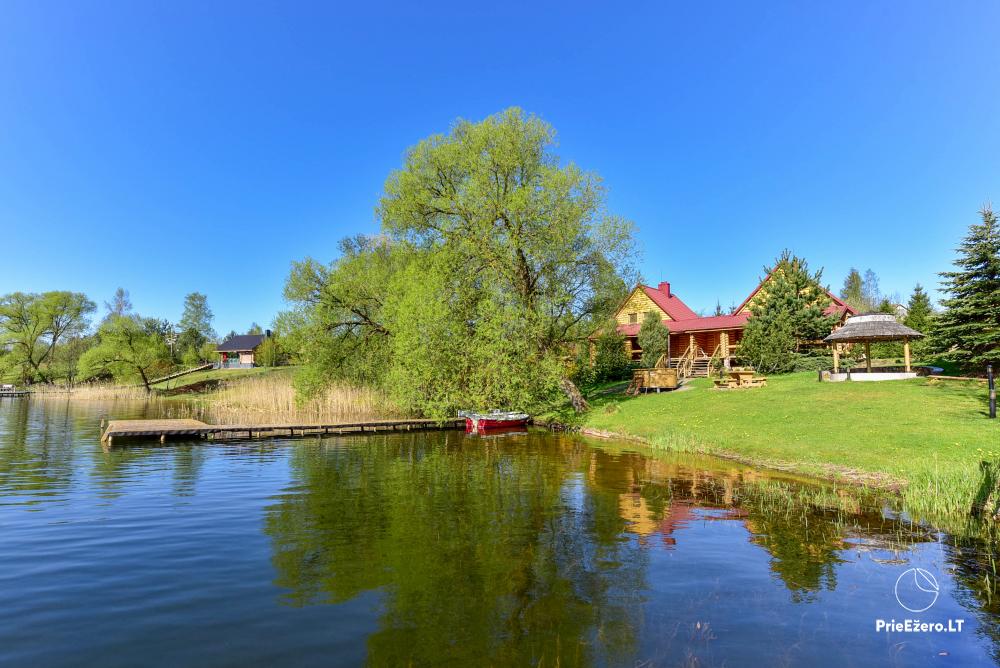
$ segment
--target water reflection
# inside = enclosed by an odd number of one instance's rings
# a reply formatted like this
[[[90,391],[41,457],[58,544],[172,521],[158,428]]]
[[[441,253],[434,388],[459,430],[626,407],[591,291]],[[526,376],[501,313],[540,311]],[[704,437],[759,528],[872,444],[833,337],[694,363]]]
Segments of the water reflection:
[[[272,537],[278,585],[287,591],[284,601],[296,606],[347,601],[370,589],[384,592],[378,632],[368,638],[369,659],[373,664],[432,663],[445,657],[458,663],[613,665],[654,657],[671,662],[708,657],[720,631],[679,614],[651,623],[648,613],[659,606],[649,560],[671,551],[725,551],[735,539],[764,550],[768,571],[784,585],[786,605],[822,602],[821,593],[838,590],[838,567],[907,562],[919,545],[937,548],[939,536],[842,490],[808,487],[769,478],[749,468],[719,464],[708,470],[679,458],[657,459],[635,453],[594,449],[573,437],[535,434],[493,442],[449,434],[433,440],[422,435],[331,441],[323,447],[297,451],[291,462],[296,483],[269,508],[265,531]],[[757,609],[743,610],[750,625],[735,634],[751,643],[753,622],[769,619],[782,600],[777,589],[752,584]],[[671,585],[687,598],[713,597],[701,580]],[[888,643],[869,632],[864,643],[882,659]],[[707,525],[726,524],[724,536],[705,545]],[[897,610],[883,606],[885,615],[897,615]],[[800,638],[781,638],[791,647]],[[859,612],[874,608],[868,601]]]
[[[476,439],[457,432],[117,448],[108,452],[97,443],[101,417],[154,417],[162,406],[23,401],[0,405],[0,524],[7,548],[0,552],[0,663],[197,663],[200,648],[221,642],[228,663],[579,665],[929,664],[944,658],[961,665],[992,664],[1000,641],[1000,611],[991,546],[913,525],[878,496],[811,484],[714,459],[657,456],[543,431]],[[912,564],[930,569],[942,584],[942,597],[926,619],[957,617],[968,620],[963,635],[907,636],[874,633],[875,618],[904,618],[891,593],[897,575]],[[48,628],[46,643],[31,637]]]

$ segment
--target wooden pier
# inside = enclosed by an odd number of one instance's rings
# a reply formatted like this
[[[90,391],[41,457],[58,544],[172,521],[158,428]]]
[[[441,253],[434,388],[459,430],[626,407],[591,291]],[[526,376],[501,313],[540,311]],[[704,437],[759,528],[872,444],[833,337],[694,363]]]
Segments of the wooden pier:
[[[31,393],[26,390],[0,390],[0,398],[11,398],[26,397]]]
[[[428,419],[410,419],[321,424],[280,424],[214,425],[191,419],[133,420],[111,420],[103,431],[101,441],[109,448],[123,439],[157,439],[164,444],[169,437],[180,437],[210,439],[260,438],[260,437],[352,434],[465,428],[465,418],[451,418],[443,421]]]

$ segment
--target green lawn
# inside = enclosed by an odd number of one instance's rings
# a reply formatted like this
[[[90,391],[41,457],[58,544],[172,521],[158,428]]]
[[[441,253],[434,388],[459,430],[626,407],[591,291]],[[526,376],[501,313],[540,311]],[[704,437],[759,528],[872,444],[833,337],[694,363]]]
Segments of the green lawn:
[[[752,463],[826,478],[901,489],[912,511],[967,513],[981,483],[980,460],[1000,458],[1000,420],[987,420],[987,399],[985,383],[923,379],[875,383],[818,383],[814,372],[771,377],[766,388],[729,391],[714,390],[709,379],[696,379],[689,390],[627,398],[621,394],[592,396],[592,410],[580,418],[570,418],[581,429],[638,437],[657,447],[732,456]]]
[[[231,369],[215,369],[197,372],[152,385],[153,389],[161,391],[182,391],[186,388],[197,387],[206,382],[226,381],[272,373],[287,373],[289,367],[268,368],[264,367],[255,367],[253,368]]]

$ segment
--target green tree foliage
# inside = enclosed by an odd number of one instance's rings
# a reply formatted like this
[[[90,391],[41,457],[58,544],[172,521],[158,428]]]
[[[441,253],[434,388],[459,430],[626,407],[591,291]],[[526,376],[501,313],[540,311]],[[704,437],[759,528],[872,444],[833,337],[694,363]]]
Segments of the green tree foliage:
[[[16,292],[0,297],[0,344],[10,349],[5,363],[8,369],[22,381],[42,380],[49,381],[53,378],[49,368],[56,348],[63,340],[80,334],[86,330],[89,324],[88,316],[95,311],[95,304],[83,294],[64,291],[29,293]]]
[[[903,321],[903,324],[921,333],[927,334],[931,328],[934,315],[933,308],[929,297],[920,284],[916,284],[913,292],[908,301],[907,308],[907,313]]]
[[[582,342],[624,295],[632,248],[632,224],[607,214],[600,179],[571,165],[561,166],[553,152],[554,132],[549,125],[514,108],[476,124],[459,120],[448,135],[435,135],[409,150],[403,168],[390,175],[378,208],[384,235],[345,241],[340,259],[327,268],[310,260],[294,265],[285,293],[296,307],[281,318],[282,327],[290,325],[298,331],[289,337],[310,369],[303,377],[306,391],[340,377],[386,384],[403,406],[437,416],[461,407],[516,406],[530,408],[545,400],[565,382],[574,343]]]
[[[807,262],[785,250],[769,273],[769,278],[750,304],[751,314],[738,350],[737,356],[747,361],[760,371],[767,373],[781,373],[790,371],[795,367],[796,355],[804,344],[820,340],[831,332],[837,317],[824,315],[824,311],[831,301],[821,282],[822,271],[810,272]]]
[[[247,335],[264,335],[264,330],[260,325],[255,322],[253,322],[247,331]]]
[[[915,340],[911,344],[914,355],[919,356],[924,355],[931,345],[929,337],[933,327],[934,311],[929,297],[920,284],[917,284],[908,301],[906,315],[902,323],[919,332],[925,334],[925,338]]]
[[[271,336],[263,340],[256,350],[255,357],[256,363],[265,367],[274,367],[280,364],[283,353],[281,344],[277,336]]]
[[[212,327],[213,314],[207,303],[207,297],[203,294],[195,292],[185,296],[183,312],[179,325],[182,331],[195,331],[206,339],[215,339],[215,333]]]
[[[669,336],[670,332],[667,326],[662,322],[660,317],[656,312],[650,311],[645,315],[637,337],[639,346],[642,351],[641,363],[643,367],[648,368],[654,367],[660,357],[669,353]]]
[[[67,385],[71,386],[75,383],[78,373],[78,367],[79,361],[84,353],[95,344],[94,336],[86,336],[74,335],[67,338],[54,349],[50,368],[54,379],[63,379]]]
[[[169,365],[169,352],[162,338],[137,315],[109,317],[97,331],[98,345],[84,352],[79,361],[80,376],[85,379],[109,375],[119,382],[140,380],[149,392],[154,372],[165,370]]]
[[[312,259],[294,263],[284,291],[285,298],[293,305],[293,309],[280,314],[276,324],[287,349],[302,366],[302,372],[295,377],[300,389],[307,395],[322,389],[334,378],[361,384],[377,385],[385,382],[391,358],[389,333],[384,314],[385,303],[405,288],[406,268],[414,255],[405,244],[394,244],[386,237],[359,237],[341,240],[339,259],[327,267]]]
[[[946,353],[949,358],[970,370],[981,370],[988,362],[1000,367],[1000,229],[996,216],[987,205],[980,212],[982,223],[970,225],[968,234],[957,250],[959,257],[955,260],[956,270],[941,273],[943,289],[949,296],[941,302],[945,310],[937,317],[934,329],[934,342],[936,347]]]
[[[598,336],[594,342],[594,361],[593,365],[595,382],[617,381],[627,378],[631,370],[631,362],[625,350],[625,337],[621,335],[612,327],[607,327],[605,333]]]
[[[880,282],[876,273],[870,268],[865,271],[863,276],[856,268],[852,267],[848,275],[845,279],[840,294],[841,299],[859,313],[878,312],[887,312],[882,310],[883,304],[887,302],[891,304],[891,300],[880,292]]]
[[[868,310],[865,303],[863,283],[862,276],[856,268],[852,267],[848,275],[845,279],[840,294],[841,299],[858,312],[864,312]]]
[[[183,312],[178,327],[180,333],[177,343],[176,349],[180,352],[185,363],[207,361],[202,353],[206,343],[215,340],[216,334],[212,326],[213,314],[207,303],[207,297],[203,294],[196,292],[185,295]]]
[[[783,310],[773,308],[762,310],[748,321],[738,348],[736,356],[750,364],[756,370],[763,373],[787,373],[794,370],[796,358],[795,353],[796,341],[792,333],[791,316]]]

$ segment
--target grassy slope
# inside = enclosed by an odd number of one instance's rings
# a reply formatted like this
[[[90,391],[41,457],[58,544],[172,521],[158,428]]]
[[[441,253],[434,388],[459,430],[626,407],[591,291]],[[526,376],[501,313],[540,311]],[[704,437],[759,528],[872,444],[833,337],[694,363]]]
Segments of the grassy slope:
[[[174,390],[210,381],[226,381],[253,376],[258,376],[271,373],[287,372],[288,367],[268,368],[260,367],[241,369],[216,369],[197,372],[174,379],[151,385],[155,390]]]
[[[1000,420],[987,420],[985,384],[972,382],[924,380],[871,383],[818,383],[813,372],[770,378],[768,388],[717,392],[706,379],[695,380],[693,390],[628,398],[618,395],[597,396],[592,402],[593,409],[576,422],[583,428],[640,437],[659,447],[738,456],[745,460],[807,474],[891,486],[897,483],[905,485],[904,494],[917,508],[967,512],[980,482],[979,461],[985,457],[981,450],[1000,450]]]

